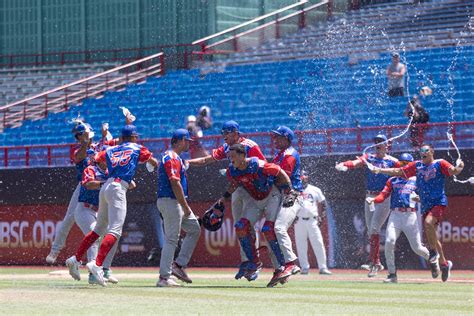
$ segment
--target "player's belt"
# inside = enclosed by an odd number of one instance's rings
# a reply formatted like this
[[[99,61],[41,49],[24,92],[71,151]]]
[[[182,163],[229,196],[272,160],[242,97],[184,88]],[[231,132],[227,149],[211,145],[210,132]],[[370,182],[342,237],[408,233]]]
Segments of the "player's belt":
[[[98,211],[98,207],[92,204],[86,203],[84,203],[84,206],[93,210],[97,212]]]
[[[400,208],[396,207],[398,208],[394,208],[395,211],[404,212],[416,212],[416,209],[414,208]]]
[[[123,180],[120,178],[114,178],[113,182],[121,183],[122,184],[128,189],[129,185],[129,183],[124,180]]]
[[[380,191],[373,191],[367,190],[366,192],[367,194],[376,195],[380,194]]]
[[[317,216],[312,216],[314,217],[296,217],[296,219],[307,220],[313,219],[317,219]]]

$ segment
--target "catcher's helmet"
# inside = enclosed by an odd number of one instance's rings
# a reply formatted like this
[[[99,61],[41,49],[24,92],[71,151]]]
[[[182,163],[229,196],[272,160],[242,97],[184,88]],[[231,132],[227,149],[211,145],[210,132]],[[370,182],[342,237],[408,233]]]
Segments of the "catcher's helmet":
[[[224,211],[225,209],[224,204],[215,203],[210,209],[206,211],[204,215],[201,219],[201,223],[204,228],[210,231],[216,231],[220,229],[223,223],[224,219]]]
[[[92,127],[87,123],[77,123],[73,128],[71,132],[73,133],[75,137],[83,135],[85,132],[89,132],[89,138],[93,138],[94,134]]]
[[[414,161],[414,159],[412,155],[408,153],[402,153],[400,156],[399,161],[403,161],[412,162]]]

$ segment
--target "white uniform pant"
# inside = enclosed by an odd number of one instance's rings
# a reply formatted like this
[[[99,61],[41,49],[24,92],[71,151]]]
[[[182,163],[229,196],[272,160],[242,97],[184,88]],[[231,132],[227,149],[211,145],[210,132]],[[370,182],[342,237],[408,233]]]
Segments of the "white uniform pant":
[[[316,218],[312,217],[306,220],[299,218],[295,224],[295,239],[297,251],[298,256],[301,268],[305,270],[309,269],[310,265],[308,259],[308,238],[310,242],[317,259],[318,266],[319,270],[327,268],[326,257],[326,253],[325,249],[322,235]]]
[[[193,213],[188,217],[184,217],[184,212],[180,204],[175,199],[167,198],[157,198],[157,207],[163,218],[165,239],[163,248],[161,253],[160,266],[160,276],[164,278],[169,278],[171,274],[173,259],[176,248],[178,244],[179,236],[182,228],[187,233],[183,240],[179,254],[175,261],[180,266],[186,267],[193,253],[200,236],[201,229],[196,217]]]
[[[367,229],[367,233],[369,237],[373,234],[380,234],[381,229],[383,225],[387,219],[390,213],[390,199],[387,199],[381,203],[376,203],[378,204],[373,203],[369,205],[368,203],[364,203],[365,205],[365,217]],[[374,194],[367,194],[365,198],[369,197],[373,198],[377,196]]]
[[[127,205],[126,194],[129,184],[125,181],[116,182],[113,178],[109,178],[102,187],[99,194],[99,207],[97,215],[97,222],[94,230],[99,236],[103,236],[108,233],[113,234],[118,240],[120,239],[127,211]]]
[[[295,202],[293,206],[288,208],[281,208],[278,214],[275,224],[275,233],[277,237],[279,245],[284,257],[286,263],[291,262],[297,259],[297,257],[293,250],[293,247],[291,239],[288,233],[288,230],[291,226],[296,218],[297,214],[301,207],[301,202],[299,197]]]
[[[395,247],[396,241],[402,231],[406,236],[412,249],[415,253],[427,260],[429,257],[429,250],[421,243],[421,235],[417,221],[417,216],[416,212],[403,212],[392,210],[387,224],[385,246],[385,255],[389,273],[396,273],[395,258]]]
[[[74,214],[75,221],[83,233],[85,235],[94,229],[96,224],[97,218],[97,212],[88,207],[87,208],[83,202],[78,202],[78,204]],[[106,257],[103,264],[104,269],[110,268],[113,259],[117,249],[118,245],[118,240]],[[87,258],[88,262],[95,260],[98,252],[99,240],[98,240],[87,250]]]
[[[78,202],[79,195],[81,184],[79,181],[70,199],[66,213],[61,223],[58,225],[52,245],[50,252],[59,253],[65,245],[67,237],[71,229],[74,224],[74,215]]]

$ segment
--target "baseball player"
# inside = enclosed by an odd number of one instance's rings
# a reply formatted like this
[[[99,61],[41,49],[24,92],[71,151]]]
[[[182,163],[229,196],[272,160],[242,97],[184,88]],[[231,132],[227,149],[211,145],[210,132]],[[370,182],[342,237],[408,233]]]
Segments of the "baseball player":
[[[285,284],[291,275],[299,273],[301,269],[296,264],[297,257],[293,250],[292,242],[288,232],[296,217],[297,212],[301,206],[299,199],[290,208],[282,208],[278,213],[274,228],[277,239],[284,257],[285,265],[283,270],[279,269],[275,271],[270,285],[276,285],[277,280],[282,280]],[[278,151],[272,162],[280,166],[290,178],[294,190],[300,195],[303,189],[300,177],[300,158],[299,154],[293,146],[292,148],[292,142],[294,138],[294,132],[289,128],[285,126],[279,126],[277,129],[272,131],[274,143]]]
[[[96,259],[86,264],[88,269],[96,278],[98,283],[103,286],[107,286],[104,279],[103,263],[105,258],[108,254],[121,235],[126,215],[127,207],[126,194],[127,190],[135,187],[133,180],[138,163],[143,163],[148,162],[155,167],[159,164],[152,156],[152,154],[147,148],[136,143],[138,135],[135,125],[127,125],[122,128],[121,137],[123,142],[119,145],[110,147],[94,156],[97,163],[106,162],[109,174],[107,180],[100,190],[99,197],[99,206],[96,225],[93,230],[85,236],[75,255],[65,261],[74,279],[80,280],[80,275],[79,271],[80,261],[85,253],[101,235],[105,235],[100,245],[99,251]]]
[[[446,176],[451,176],[460,174],[464,168],[464,164],[462,160],[458,159],[455,166],[443,159],[434,160],[434,149],[432,145],[428,144],[423,144],[420,149],[421,160],[411,162],[402,168],[391,168],[387,169],[375,168],[371,171],[376,174],[383,174],[407,178],[416,176],[416,180],[417,192],[420,198],[421,206],[421,210],[423,217],[425,232],[429,247],[429,259],[430,263],[439,261],[442,277],[442,281],[445,282],[450,278],[450,271],[453,265],[450,260],[446,260],[441,243],[438,239],[436,232],[439,224],[447,211],[447,198],[444,189],[445,180]]]
[[[322,192],[319,188],[308,183],[308,177],[307,173],[303,171],[301,177],[303,188],[301,206],[298,211],[297,216],[297,220],[295,224],[295,239],[297,251],[302,270],[302,274],[308,274],[310,266],[307,255],[308,251],[308,238],[310,242],[317,259],[319,274],[326,275],[333,274],[328,270],[326,260],[326,252],[320,228],[322,221],[326,216],[326,199]]]
[[[105,162],[95,163],[92,158],[91,165],[85,168],[82,177],[82,179],[78,202],[74,215],[75,221],[85,236],[95,227],[97,218],[97,213],[99,201],[99,193],[101,185],[107,180],[107,166]],[[112,276],[110,268],[112,261],[118,246],[116,242],[112,249],[104,260],[104,278],[107,282],[114,283],[118,283],[118,279]],[[87,251],[87,256],[88,262],[96,259],[98,248],[98,239]],[[96,284],[98,283],[95,277],[91,274],[89,274],[89,284]]]
[[[174,287],[180,285],[170,278],[171,274],[175,276],[179,279],[187,283],[193,283],[184,269],[187,265],[193,253],[200,236],[200,226],[197,219],[186,200],[188,196],[188,189],[186,169],[184,162],[180,154],[189,150],[190,141],[192,141],[190,134],[186,129],[177,129],[173,134],[171,140],[171,149],[162,155],[161,162],[158,172],[158,176],[157,207],[163,218],[165,237],[165,242],[161,253],[160,268],[160,275],[157,284],[158,287]],[[185,231],[186,235],[182,242],[178,257],[173,261],[175,252],[178,242],[181,229]]]
[[[287,207],[292,206],[296,199],[296,196],[291,188],[291,181],[287,174],[277,165],[272,163],[268,163],[255,157],[251,158],[246,158],[246,149],[244,145],[240,144],[233,144],[229,150],[229,159],[232,161],[227,170],[227,176],[231,184],[218,203],[222,203],[224,199],[228,199],[235,190],[240,186],[244,187],[242,216],[235,224],[237,237],[244,252],[249,261],[245,267],[246,271],[244,277],[250,281],[255,280],[261,267],[261,263],[255,245],[255,238],[252,232],[254,225],[261,217],[265,216],[266,220],[263,225],[262,230],[276,259],[271,261],[275,269],[280,269],[284,264],[284,259],[274,231],[274,225],[282,200],[282,195],[277,187],[281,187],[284,192],[283,201],[283,205]],[[281,278],[286,277],[282,274]]]
[[[383,225],[387,219],[390,211],[388,200],[375,205],[365,204],[365,218],[370,244],[370,250],[369,259],[370,263],[368,267],[369,269],[368,277],[373,277],[377,275],[378,271],[384,270],[380,260],[380,255],[379,251],[380,245],[380,232]],[[387,139],[385,135],[380,134],[373,139],[376,145],[376,153],[358,157],[358,159],[337,164],[336,169],[343,172],[351,169],[363,167],[369,163],[376,167],[385,168],[398,167],[398,163],[397,159],[387,154]],[[375,197],[380,193],[389,177],[380,174],[375,175],[367,168],[367,188],[366,197]],[[366,264],[361,267],[366,268]]]
[[[264,156],[259,147],[255,142],[240,135],[240,131],[239,124],[232,120],[231,120],[224,123],[221,130],[224,140],[224,144],[216,149],[212,150],[212,154],[205,157],[188,160],[189,166],[204,166],[214,162],[223,160],[227,158],[231,146],[235,144],[241,144],[245,147],[246,157],[256,157],[261,160],[266,161]],[[242,196],[245,195],[245,190],[239,186],[232,194],[231,205],[233,220],[235,224],[242,216],[242,211],[243,203]],[[238,272],[235,276],[236,279],[240,279],[245,275],[246,267],[249,261],[242,248],[240,252],[241,256],[241,261]],[[256,240],[256,235],[255,230],[251,230],[255,240]]]
[[[407,238],[413,251],[426,260],[429,260],[429,252],[427,248],[422,245],[421,236],[417,221],[416,204],[413,197],[416,196],[416,177],[411,177],[407,179],[399,177],[390,177],[381,193],[374,198],[370,197],[366,200],[368,204],[375,203],[381,203],[390,196],[390,206],[391,212],[388,221],[386,230],[385,251],[385,255],[389,274],[383,283],[398,283],[395,262],[395,244],[402,231]],[[409,153],[403,153],[398,160],[401,168],[415,159]],[[430,264],[433,278],[438,277],[439,271],[439,266],[437,261]]]

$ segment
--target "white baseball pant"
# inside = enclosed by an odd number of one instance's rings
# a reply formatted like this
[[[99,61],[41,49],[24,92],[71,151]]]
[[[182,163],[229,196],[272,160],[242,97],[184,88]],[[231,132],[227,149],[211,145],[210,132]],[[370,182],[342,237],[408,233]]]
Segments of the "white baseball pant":
[[[178,244],[179,236],[182,228],[186,233],[186,235],[182,242],[181,248],[178,256],[175,261],[179,266],[186,267],[193,253],[200,236],[201,229],[196,217],[193,213],[188,217],[184,217],[184,212],[181,206],[176,199],[166,198],[157,198],[157,207],[163,218],[165,239],[163,248],[161,253],[160,266],[160,276],[164,278],[168,278],[170,277],[175,250]]]
[[[369,205],[368,203],[364,203],[365,205],[365,217],[367,229],[367,233],[369,237],[373,234],[380,234],[383,225],[387,219],[390,213],[390,199],[387,199],[381,203],[376,203],[378,204],[373,203]],[[373,198],[377,196],[377,194],[367,194],[365,198],[369,197]]]
[[[83,233],[85,235],[95,228],[96,223],[97,219],[97,212],[88,207],[87,208],[83,202],[78,202],[78,204],[75,213],[74,212],[75,221]],[[103,268],[110,268],[113,259],[116,252],[118,245],[117,241],[106,257],[103,264]],[[99,239],[87,250],[87,258],[88,262],[95,259],[97,255],[98,251],[99,243]]]
[[[297,257],[293,250],[293,247],[291,239],[288,233],[288,230],[291,226],[296,218],[297,214],[301,207],[300,197],[298,197],[293,206],[288,208],[281,208],[278,214],[277,218],[275,222],[275,232],[279,245],[284,257],[286,263],[291,262],[297,259]]]
[[[249,196],[247,192],[243,187],[239,186],[232,194],[231,199],[231,208],[233,219],[234,225],[241,217],[242,219],[243,211],[243,197]],[[240,250],[241,262],[243,262],[248,261],[248,258],[240,246]],[[256,248],[258,248],[258,240],[257,236],[255,229],[252,229],[252,233],[254,238],[255,238],[256,244]]]
[[[316,256],[319,270],[327,268],[327,263],[326,252],[320,228],[319,228],[317,219],[315,217],[311,217],[308,219],[299,218],[295,224],[295,239],[298,257],[300,265],[303,270],[308,270],[310,266],[308,259],[308,238]]]
[[[410,246],[415,253],[427,260],[429,259],[429,250],[421,243],[421,233],[418,226],[416,212],[401,212],[393,209],[387,223],[385,246],[385,255],[389,273],[396,273],[395,258],[395,244],[402,231],[405,234],[410,244]]]
[[[52,244],[51,251],[53,253],[58,254],[65,245],[67,237],[71,229],[74,224],[74,215],[78,202],[79,195],[80,191],[81,183],[79,182],[76,187],[70,199],[66,213],[63,219],[55,232],[55,236]]]

